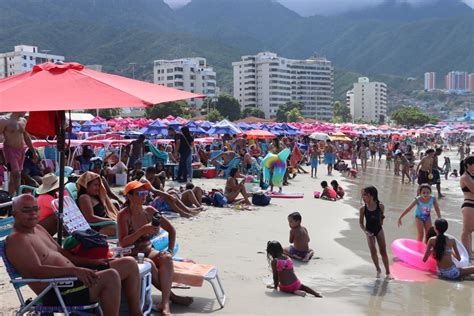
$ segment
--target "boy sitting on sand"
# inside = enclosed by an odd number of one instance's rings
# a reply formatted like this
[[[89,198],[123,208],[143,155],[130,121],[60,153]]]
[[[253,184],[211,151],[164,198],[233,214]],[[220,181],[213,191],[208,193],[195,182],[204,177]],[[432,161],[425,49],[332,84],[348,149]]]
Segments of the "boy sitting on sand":
[[[301,225],[302,218],[299,212],[293,212],[288,217],[288,221],[290,228],[290,233],[289,242],[293,244],[284,248],[284,254],[290,257],[304,262],[308,262],[312,257],[314,253],[312,249],[309,248],[309,244],[310,238],[307,229]]]

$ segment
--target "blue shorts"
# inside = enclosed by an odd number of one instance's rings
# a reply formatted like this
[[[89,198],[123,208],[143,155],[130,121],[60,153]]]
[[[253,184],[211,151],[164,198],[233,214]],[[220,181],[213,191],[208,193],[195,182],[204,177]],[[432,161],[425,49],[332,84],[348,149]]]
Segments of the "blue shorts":
[[[335,154],[331,153],[326,153],[325,156],[325,163],[329,165],[333,165],[335,161]]]
[[[318,158],[311,158],[311,168],[317,168],[318,166],[318,162],[319,164]]]
[[[293,245],[290,245],[288,251],[289,249],[289,254],[293,256],[297,256],[301,258],[305,258],[309,251],[300,251],[296,249]]]
[[[442,269],[443,268],[438,268],[438,276],[442,278],[453,280],[455,280],[459,278],[460,276],[460,269],[454,265],[450,268]]]

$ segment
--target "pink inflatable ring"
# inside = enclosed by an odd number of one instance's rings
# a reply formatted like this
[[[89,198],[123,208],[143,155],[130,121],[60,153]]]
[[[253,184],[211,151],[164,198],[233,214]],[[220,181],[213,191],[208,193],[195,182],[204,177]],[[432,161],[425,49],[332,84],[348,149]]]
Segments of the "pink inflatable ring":
[[[391,245],[392,251],[394,255],[407,264],[415,268],[426,271],[437,272],[437,265],[435,260],[431,255],[426,262],[423,262],[423,258],[426,250],[426,245],[422,242],[416,240],[408,239],[398,239],[393,241]]]

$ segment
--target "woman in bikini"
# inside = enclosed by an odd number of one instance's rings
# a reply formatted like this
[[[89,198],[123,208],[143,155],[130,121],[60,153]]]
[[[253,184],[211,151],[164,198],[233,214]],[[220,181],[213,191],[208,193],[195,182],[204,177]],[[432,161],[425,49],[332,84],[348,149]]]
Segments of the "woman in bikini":
[[[467,156],[461,164],[461,171],[460,185],[462,189],[464,196],[464,202],[461,209],[463,217],[463,226],[461,238],[462,243],[467,250],[470,258],[470,260],[474,259],[472,248],[472,233],[474,230],[474,156]]]
[[[457,280],[469,275],[474,274],[474,266],[470,266],[459,268],[453,263],[453,257],[460,261],[460,256],[455,239],[444,234],[448,228],[448,222],[444,219],[437,219],[435,222],[435,226],[436,236],[430,238],[427,244],[426,251],[423,260],[425,263],[432,252],[436,260],[438,272],[438,277],[450,280]]]
[[[137,256],[138,253],[143,253],[146,259],[152,266],[152,282],[155,287],[161,290],[162,294],[162,300],[161,305],[157,308],[165,315],[170,315],[170,300],[178,304],[189,306],[193,300],[188,297],[180,297],[175,295],[171,292],[171,288],[173,272],[173,263],[172,259],[176,236],[176,230],[166,218],[160,215],[156,209],[151,206],[143,206],[149,192],[152,188],[149,183],[136,181],[129,182],[123,191],[127,199],[125,203],[125,208],[121,210],[117,218],[119,241],[121,247],[128,247],[133,245],[132,256]],[[169,233],[169,243],[168,250],[163,252],[159,252],[152,247],[151,239],[158,234],[161,228]]]
[[[78,206],[88,223],[92,223],[108,221],[116,221],[118,211],[108,196],[107,191],[103,183],[100,175],[89,171],[87,171],[80,176],[76,183],[78,190]],[[116,232],[115,225],[107,225],[97,228],[100,233],[109,236],[115,236]]]
[[[251,206],[251,202],[248,198],[249,196],[245,188],[245,178],[239,183],[237,179],[238,173],[238,169],[234,167],[231,171],[226,183],[225,190],[224,194],[227,199],[228,203],[231,204],[244,203]],[[238,195],[242,194],[243,198],[237,199]]]
[[[386,249],[386,243],[383,228],[382,228],[384,216],[384,206],[378,199],[378,191],[373,185],[362,189],[362,199],[366,205],[360,208],[359,223],[366,236],[372,259],[377,271],[376,278],[380,278],[381,271],[377,254],[376,243],[378,244],[380,253],[386,272],[386,279],[392,279],[391,274],[390,276],[389,262]]]

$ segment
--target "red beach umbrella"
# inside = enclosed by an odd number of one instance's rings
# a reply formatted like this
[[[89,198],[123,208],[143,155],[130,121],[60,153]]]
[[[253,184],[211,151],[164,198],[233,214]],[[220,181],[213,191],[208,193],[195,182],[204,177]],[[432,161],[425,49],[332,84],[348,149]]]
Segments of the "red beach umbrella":
[[[57,136],[57,144],[60,160],[60,174],[58,236],[58,240],[61,244],[62,234],[62,220],[64,177],[64,155],[66,130],[65,110],[134,107],[143,107],[156,104],[192,98],[201,98],[205,96],[131,79],[91,70],[78,63],[67,63],[63,64],[46,63],[34,66],[32,71],[9,77],[0,80],[0,112],[31,112],[26,129],[30,134],[45,136]]]
[[[245,133],[247,136],[247,138],[254,139],[267,139],[276,138],[276,136],[272,133],[268,131],[255,129],[245,132]]]

